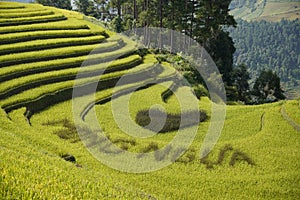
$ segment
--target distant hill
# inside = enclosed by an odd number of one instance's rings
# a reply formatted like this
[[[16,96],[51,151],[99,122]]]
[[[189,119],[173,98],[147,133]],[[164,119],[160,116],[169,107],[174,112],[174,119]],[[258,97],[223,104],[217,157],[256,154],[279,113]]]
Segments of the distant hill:
[[[231,14],[235,16],[236,19],[243,19],[249,21],[256,20],[279,21],[283,18],[290,20],[299,19],[300,17],[300,0],[245,0],[233,0],[230,7],[231,11]]]
[[[238,24],[238,27],[229,29],[231,35],[235,43],[236,50],[234,57],[235,64],[245,63],[249,68],[249,70],[253,79],[257,77],[261,70],[266,69],[271,69],[277,72],[286,89],[298,88],[296,87],[300,85],[300,44],[299,40],[300,26],[299,20],[289,21],[291,20],[282,20],[279,22],[255,21],[248,22],[243,20],[237,20]]]

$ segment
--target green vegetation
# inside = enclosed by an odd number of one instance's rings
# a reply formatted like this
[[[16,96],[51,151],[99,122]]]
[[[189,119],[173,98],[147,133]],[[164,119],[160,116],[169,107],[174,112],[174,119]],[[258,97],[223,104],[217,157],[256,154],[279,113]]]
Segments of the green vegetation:
[[[44,11],[40,13],[52,12],[56,15],[64,16],[65,20],[47,23],[34,21],[35,16],[29,17],[18,26],[0,26],[0,67],[0,199],[168,199],[298,199],[300,192],[299,186],[300,160],[299,150],[300,146],[299,131],[294,124],[300,124],[300,100],[286,101],[260,105],[237,105],[227,106],[227,115],[221,135],[213,150],[203,158],[199,158],[201,145],[211,124],[212,108],[213,104],[209,98],[198,95],[207,92],[205,88],[197,83],[193,85],[196,91],[187,86],[175,85],[172,78],[180,78],[174,66],[192,80],[198,79],[189,75],[190,66],[180,66],[168,61],[174,58],[163,58],[145,51],[137,51],[137,44],[122,36],[117,36],[113,33],[88,21],[79,13],[33,4],[12,3],[0,1],[0,12],[15,16]],[[142,160],[146,153],[152,152],[151,156],[159,163],[165,159],[175,162],[170,166],[150,173],[132,174],[118,171],[110,168],[93,157],[82,141],[89,147],[116,157],[126,151],[137,153]],[[130,128],[129,123],[135,123],[135,118],[142,114],[149,124],[149,113],[150,109],[166,111],[168,123],[162,134],[154,134],[152,138],[134,137],[128,134],[115,120],[116,115],[122,119],[121,123]],[[197,133],[186,153],[181,146],[170,144],[177,132],[180,114],[187,119],[183,134],[190,134],[196,128]],[[201,124],[194,124],[194,116],[199,114],[193,106],[192,101],[200,108]],[[128,100],[129,117],[123,118],[126,99]],[[74,87],[83,90],[83,95],[76,96],[72,94]],[[100,128],[94,125],[92,107],[97,117],[96,121]],[[132,128],[130,134],[143,134],[140,130]],[[122,78],[128,78],[127,82],[114,86]],[[242,66],[240,70],[235,71],[237,76],[244,72]],[[242,79],[236,85],[246,87]],[[89,87],[96,84],[95,93]],[[73,109],[74,101],[78,101],[77,107]],[[79,138],[78,129],[84,134]],[[114,111],[116,104],[121,110]],[[88,57],[88,62],[81,66]],[[79,71],[79,78],[75,80]]]
[[[295,86],[299,85],[299,81],[300,73],[299,69],[300,61],[300,56],[299,39],[300,25],[299,21],[289,21],[285,20],[275,23],[263,21],[259,22],[248,22],[240,20],[236,29],[230,29],[230,33],[234,40],[236,48],[235,59],[236,64],[244,63],[249,67],[249,71],[253,79],[259,76],[260,71],[270,69],[277,73],[286,88],[292,88]]]
[[[26,24],[39,23],[45,22],[58,21],[64,20],[66,19],[65,16],[58,14],[54,15],[46,16],[26,17],[20,18],[16,18],[0,19],[0,26],[10,26]]]
[[[46,11],[35,11],[31,12],[19,13],[10,13],[2,14],[1,12],[0,17],[1,18],[15,18],[30,17],[41,16],[46,15],[50,15],[54,14],[53,11],[49,11],[45,10]]]
[[[300,15],[299,16],[300,6],[300,0],[246,0],[248,1],[240,0],[233,0],[231,3],[231,14],[235,16],[236,19],[241,19],[249,21],[263,20],[270,21],[279,21],[284,18],[285,19],[292,20],[299,19]]]

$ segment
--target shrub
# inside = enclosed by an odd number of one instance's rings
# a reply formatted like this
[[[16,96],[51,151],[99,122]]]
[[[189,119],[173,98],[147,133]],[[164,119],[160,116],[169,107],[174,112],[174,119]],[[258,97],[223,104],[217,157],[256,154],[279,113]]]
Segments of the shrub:
[[[199,100],[201,97],[202,96],[209,96],[209,92],[208,91],[203,85],[199,84],[196,85],[192,87],[195,95]]]

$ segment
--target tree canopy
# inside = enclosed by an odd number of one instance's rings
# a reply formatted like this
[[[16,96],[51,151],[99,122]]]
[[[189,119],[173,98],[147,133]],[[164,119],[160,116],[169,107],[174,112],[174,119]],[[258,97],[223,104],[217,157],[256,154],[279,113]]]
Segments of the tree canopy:
[[[234,63],[237,65],[241,63],[245,63],[249,67],[249,71],[252,77],[258,77],[261,70],[266,69],[271,69],[275,71],[281,79],[287,86],[291,87],[299,85],[300,69],[300,45],[299,41],[300,25],[300,21],[298,20],[293,21],[283,20],[279,22],[275,22],[257,21],[249,22],[239,19],[237,29],[229,29],[231,37],[232,37],[235,43],[236,51],[234,55]]]
[[[283,93],[284,92],[281,88],[280,81],[280,79],[276,73],[275,73],[271,70],[263,70],[260,74],[260,76],[256,79],[255,84],[254,83],[252,94],[256,97],[254,103],[261,103],[272,102],[280,100],[285,99],[285,97]]]
[[[64,9],[71,10],[72,10],[72,8],[71,1],[65,0],[35,0],[35,2],[46,6],[51,6]]]

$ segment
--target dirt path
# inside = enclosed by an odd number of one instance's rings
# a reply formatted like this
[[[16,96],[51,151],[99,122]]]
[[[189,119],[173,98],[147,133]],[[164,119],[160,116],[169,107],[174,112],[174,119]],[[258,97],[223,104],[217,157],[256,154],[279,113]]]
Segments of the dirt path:
[[[299,124],[292,119],[286,112],[284,105],[282,105],[281,110],[281,114],[284,119],[297,131],[300,132],[300,124]],[[299,106],[300,108],[300,103]]]

